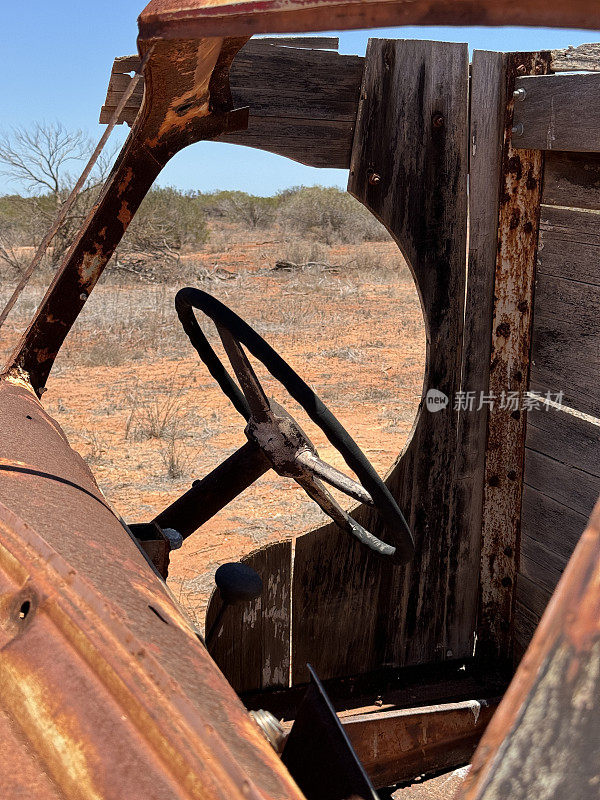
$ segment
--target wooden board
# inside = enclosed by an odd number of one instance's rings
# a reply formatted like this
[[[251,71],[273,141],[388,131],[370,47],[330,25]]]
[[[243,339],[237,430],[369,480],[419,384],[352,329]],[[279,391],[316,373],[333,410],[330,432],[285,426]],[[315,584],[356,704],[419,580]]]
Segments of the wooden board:
[[[472,631],[463,629],[463,622],[452,602],[460,536],[451,519],[453,480],[456,452],[457,416],[452,403],[444,411],[433,414],[421,406],[411,440],[389,478],[389,486],[398,500],[415,535],[418,554],[407,568],[395,567],[380,560],[331,525],[297,539],[293,587],[292,682],[305,681],[307,660],[322,678],[362,672],[387,664],[426,663],[471,653]],[[465,45],[409,41],[371,40],[368,47],[348,189],[390,229],[412,268],[423,303],[428,341],[426,389],[435,388],[453,398],[460,376],[466,243],[467,111],[468,52]],[[386,538],[377,515],[361,510],[356,516],[375,534]],[[456,653],[445,646],[450,639],[458,642]]]
[[[329,49],[306,49],[306,38],[299,38],[300,47],[293,37],[282,39],[267,39],[251,40],[240,52],[231,66],[230,83],[235,107],[250,107],[248,129],[219,137],[223,141],[267,150],[311,166],[348,168],[349,164],[364,58],[351,55],[341,55]],[[130,80],[129,70],[135,69],[135,57],[126,57],[115,61],[100,119],[101,123],[108,122]],[[143,80],[129,100],[121,119],[132,125],[143,98]],[[323,44],[333,48],[337,40],[324,37]]]
[[[257,571],[263,579],[263,594],[245,607],[231,607],[225,611],[222,621],[210,648],[210,654],[237,692],[276,687],[287,687],[289,683],[290,653],[290,628],[291,544],[290,540],[273,544],[247,555],[242,561]],[[206,631],[210,629],[221,607],[221,599],[216,591],[209,602],[206,619]]]
[[[585,413],[600,417],[600,300],[600,284],[590,284],[566,277],[557,277],[538,273],[535,298],[533,335],[532,339],[531,388],[542,393],[563,393],[561,403]],[[565,261],[572,259],[565,244]],[[597,264],[590,264],[590,269],[599,270]],[[540,263],[545,257],[543,250],[540,254]]]
[[[506,56],[500,53],[474,51],[471,69],[470,167],[469,186],[469,244],[462,369],[462,390],[476,393],[477,398],[489,391],[491,337],[494,294],[503,138],[505,124],[506,84],[505,76]],[[455,492],[455,525],[460,532],[460,546],[454,582],[454,605],[466,628],[475,631],[477,608],[475,600],[478,594],[486,439],[487,435],[488,405],[484,405],[477,411],[477,404],[472,412],[459,414]],[[459,651],[457,643],[451,639],[448,643],[449,649]]]
[[[600,153],[576,153],[547,151],[545,161],[544,182],[542,203],[549,205],[588,209],[600,209]],[[543,219],[545,214],[549,213],[549,209],[542,209]],[[557,220],[558,225],[562,224]]]
[[[593,475],[600,477],[600,460],[599,456],[600,436],[600,422],[593,423],[576,415],[550,408],[546,410],[533,410],[528,412],[526,445],[529,450],[534,450],[555,460]]]
[[[517,78],[516,89],[525,89],[525,98],[516,103],[514,122],[515,126],[522,126],[522,134],[514,141],[517,148],[585,152],[600,152],[600,73],[578,75],[542,75]]]
[[[590,284],[593,292],[600,284],[600,215],[594,212],[549,206],[543,206],[540,215],[540,246],[538,252],[537,275],[565,279],[583,284]]]
[[[519,576],[517,582],[515,621],[516,655],[521,656],[535,629],[585,526],[586,521],[600,494],[600,420],[595,424],[568,412],[550,408],[528,412],[527,434],[525,460],[525,485],[523,497]]]
[[[478,654],[493,661],[510,659],[512,642],[511,633],[518,556],[525,435],[525,414],[500,400],[503,395],[513,391],[522,403],[528,384],[529,354],[540,200],[543,171],[543,157],[541,151],[516,151],[512,137],[515,79],[523,70],[538,73],[548,69],[548,54],[514,53],[507,57],[504,78],[507,98],[502,157],[503,178],[498,226],[489,392],[493,403],[489,410],[484,485],[480,579],[480,609],[478,619]]]
[[[600,44],[596,43],[587,43],[576,47],[570,46],[566,48],[551,51],[551,68],[553,72],[584,71],[600,71]]]

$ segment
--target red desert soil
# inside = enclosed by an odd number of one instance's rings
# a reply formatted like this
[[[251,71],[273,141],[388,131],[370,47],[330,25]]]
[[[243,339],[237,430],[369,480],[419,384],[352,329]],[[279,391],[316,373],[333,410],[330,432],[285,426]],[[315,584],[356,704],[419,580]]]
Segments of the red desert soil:
[[[107,499],[128,522],[147,521],[189,487],[192,480],[208,473],[245,441],[242,420],[199,361],[176,318],[173,296],[182,285],[196,285],[215,295],[246,319],[306,379],[350,432],[382,475],[388,473],[410,434],[421,393],[425,348],[422,316],[412,277],[394,243],[384,242],[329,248],[328,263],[339,265],[337,272],[317,267],[288,273],[271,269],[281,254],[277,242],[259,241],[187,257],[183,266],[188,276],[175,286],[119,285],[109,282],[97,287],[59,357],[42,403],[64,428],[72,445],[88,460]],[[260,546],[310,531],[325,518],[297,485],[270,472],[187,540],[182,548],[172,554],[169,585],[202,628],[215,570],[224,561],[236,560]],[[274,381],[265,377],[264,384],[270,394],[285,404],[316,444],[322,457],[347,470],[341,458]],[[31,287],[13,317],[2,347],[5,353],[30,316],[41,294],[41,287]]]

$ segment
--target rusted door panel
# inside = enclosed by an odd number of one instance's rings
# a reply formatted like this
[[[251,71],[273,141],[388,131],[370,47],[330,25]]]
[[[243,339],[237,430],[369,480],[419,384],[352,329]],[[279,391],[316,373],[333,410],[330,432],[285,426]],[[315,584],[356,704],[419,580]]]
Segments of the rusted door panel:
[[[301,796],[285,770],[206,651],[192,625],[104,499],[84,461],[69,447],[66,437],[26,386],[3,381],[0,386],[0,690],[3,703],[21,736],[66,797],[80,798],[83,785],[89,798],[155,797],[290,798]]]

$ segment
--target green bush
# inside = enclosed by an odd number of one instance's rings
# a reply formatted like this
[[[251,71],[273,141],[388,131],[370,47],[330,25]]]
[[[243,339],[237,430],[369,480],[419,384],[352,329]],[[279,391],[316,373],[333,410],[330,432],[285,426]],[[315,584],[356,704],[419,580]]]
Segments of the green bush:
[[[309,237],[329,245],[341,243],[357,243],[363,241],[379,241],[387,239],[389,235],[383,226],[355,199],[350,194],[333,187],[314,186],[301,188],[286,193],[280,197],[278,220],[284,227],[298,234]]]

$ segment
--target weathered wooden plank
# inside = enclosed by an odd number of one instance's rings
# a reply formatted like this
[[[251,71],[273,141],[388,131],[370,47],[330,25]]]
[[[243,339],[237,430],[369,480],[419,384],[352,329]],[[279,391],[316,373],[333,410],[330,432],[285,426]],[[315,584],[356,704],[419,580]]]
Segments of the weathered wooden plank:
[[[522,520],[522,552],[528,554],[531,558],[535,558],[535,549],[538,544],[553,553],[560,559],[561,571],[566,565],[586,525],[587,517],[571,509],[532,487],[525,486],[523,493]]]
[[[520,558],[520,573],[542,589],[552,593],[561,577],[564,566],[563,560],[555,553],[537,542],[532,542],[524,535],[523,540],[526,545],[522,550]]]
[[[258,572],[263,579],[263,591],[261,596],[243,608],[231,607],[225,611],[220,627],[215,633],[210,649],[211,655],[236,691],[240,692],[273,687],[285,687],[289,686],[291,612],[290,605],[291,565],[291,541],[285,541],[269,545],[248,555],[242,560]],[[206,629],[208,632],[223,603],[216,591],[210,600],[206,617]]]
[[[597,122],[600,117],[600,74],[579,75],[542,75],[518,78],[515,89],[524,89],[525,95],[515,105],[514,125],[518,128],[522,125],[522,132],[515,140],[515,147],[521,148],[583,152],[600,152],[600,127]]]
[[[348,189],[391,230],[411,267],[422,298],[428,336],[428,362],[424,389],[437,388],[453,398],[460,376],[466,243],[467,111],[468,56],[464,45],[409,41],[371,40],[368,49]],[[417,555],[407,568],[395,567],[380,560],[331,525],[297,539],[293,591],[293,682],[306,680],[305,662],[309,661],[323,678],[361,672],[387,664],[427,663],[471,653],[471,631],[465,631],[458,652],[449,653],[446,644],[455,629],[462,625],[447,588],[457,567],[460,534],[451,521],[452,494],[456,452],[457,415],[451,402],[444,411],[434,414],[421,407],[412,438],[389,478],[389,485],[416,536]],[[362,508],[356,515],[372,532],[386,538],[379,516]]]
[[[235,107],[250,107],[248,129],[220,137],[222,141],[263,149],[315,167],[347,168],[349,164],[364,59],[357,56],[340,55],[329,50],[312,50],[280,45],[278,40],[274,39],[243,47],[230,68],[230,83]],[[115,61],[100,122],[108,121],[130,80],[128,70],[130,59]],[[143,84],[139,85],[122,113],[122,120],[132,124],[143,96]]]
[[[544,204],[571,208],[600,209],[600,153],[580,153],[558,152],[550,151],[546,153],[542,202]],[[552,212],[557,213],[554,209],[542,209],[543,215]],[[587,217],[590,221],[597,218]],[[576,220],[574,226],[579,227]],[[560,226],[560,222],[555,223]]]
[[[250,115],[248,129],[235,135],[218,137],[220,141],[266,150],[313,167],[319,167],[347,169],[352,145],[352,124],[326,120],[309,120],[268,117],[261,118]]]
[[[600,420],[596,424],[570,413],[550,408],[546,410],[531,410],[527,412],[527,431],[526,444],[528,449],[541,453],[555,460],[600,478]]]
[[[515,664],[519,663],[531,640],[539,623],[539,618],[525,605],[521,603],[517,600],[515,606],[514,639],[514,648]]]
[[[600,673],[598,666],[600,645],[600,505],[595,511],[583,535],[513,680],[487,729],[475,754],[471,769],[455,800],[496,800],[500,798],[548,800],[571,797],[583,800],[596,800],[600,783],[600,741],[596,698],[600,697]]]
[[[548,392],[563,392],[562,403],[585,413],[600,417],[600,314],[600,285],[591,285],[574,280],[539,274],[536,286],[532,343],[531,386],[542,393]]]
[[[141,57],[137,54],[126,56],[116,57],[113,64],[112,72],[128,73],[137,71],[141,64]]]
[[[517,578],[514,631],[515,645],[515,660],[519,661],[530,642],[552,595],[552,591],[532,580],[525,575],[519,574]]]
[[[587,518],[591,512],[600,494],[600,477],[596,476],[526,447],[524,480],[526,485],[548,496]],[[600,441],[598,447],[598,461],[600,464]]]
[[[499,217],[489,390],[495,401],[489,412],[484,487],[480,580],[480,611],[478,621],[478,650],[485,658],[510,658],[513,602],[518,556],[525,435],[525,413],[497,401],[504,393],[515,392],[522,402],[528,384],[529,356],[540,199],[544,156],[538,151],[516,151],[512,140],[513,92],[516,76],[524,71],[539,72],[548,70],[549,54],[522,53],[509,55],[506,62],[505,81],[507,99],[503,151],[503,180]]]
[[[596,43],[589,43],[580,45],[576,47],[570,46],[566,48],[553,50],[551,52],[551,68],[554,72],[581,71],[600,71],[600,44]]]
[[[540,217],[540,232],[537,274],[562,278],[600,286],[600,215],[594,212],[583,211],[542,205]]]
[[[490,356],[503,141],[506,103],[505,54],[475,51],[472,59],[470,103],[469,245],[463,345],[462,389],[473,393],[478,398],[489,391]],[[485,404],[478,410],[478,402],[473,410],[459,415],[455,488],[455,526],[460,532],[460,546],[452,587],[454,607],[467,630],[475,631],[477,607],[474,601],[478,593],[488,408]],[[447,648],[457,653],[461,649],[452,635]],[[464,631],[456,629],[460,635],[464,637]]]
[[[527,608],[537,618],[536,625],[541,618],[551,597],[551,592],[532,581],[524,575],[519,574],[517,579],[516,596],[517,602]]]

